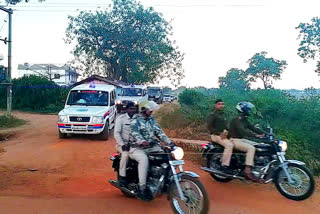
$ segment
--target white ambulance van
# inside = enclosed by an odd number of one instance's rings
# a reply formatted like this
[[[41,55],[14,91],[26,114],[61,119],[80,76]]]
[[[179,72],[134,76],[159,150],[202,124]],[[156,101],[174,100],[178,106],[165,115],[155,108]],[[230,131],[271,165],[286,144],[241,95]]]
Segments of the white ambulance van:
[[[59,112],[58,126],[59,138],[66,138],[68,134],[92,134],[97,135],[100,140],[107,140],[109,136],[109,131],[113,128],[116,117],[116,110],[115,106],[116,98],[116,88],[113,86],[105,84],[82,84],[71,89],[68,95],[68,97],[63,110]]]

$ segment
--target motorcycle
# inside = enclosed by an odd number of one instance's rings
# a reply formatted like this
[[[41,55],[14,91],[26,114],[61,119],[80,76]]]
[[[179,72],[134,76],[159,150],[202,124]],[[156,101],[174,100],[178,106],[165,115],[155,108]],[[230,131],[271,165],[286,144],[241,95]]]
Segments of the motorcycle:
[[[295,160],[287,160],[285,156],[288,145],[287,142],[274,138],[272,128],[269,128],[269,133],[262,139],[263,143],[258,143],[255,145],[256,151],[254,161],[255,165],[252,169],[252,174],[263,183],[266,184],[273,181],[278,191],[284,196],[289,199],[298,201],[306,199],[310,197],[314,191],[315,185],[314,179],[309,169],[305,168],[305,163]],[[227,174],[219,170],[224,149],[224,147],[218,144],[213,142],[214,143],[202,144],[203,156],[206,159],[207,167],[201,167],[201,169],[209,173],[213,179],[219,182],[228,182],[235,178],[247,182],[248,180],[244,177],[245,161],[245,153],[240,152],[238,153],[234,153],[231,158],[230,167],[235,173],[231,174]]]
[[[163,147],[162,145],[163,152],[152,153],[148,153],[149,165],[147,181],[147,187],[151,200],[164,193],[168,194],[167,198],[170,202],[171,207],[176,214],[184,214],[191,213],[204,214],[208,213],[209,203],[208,195],[202,183],[198,179],[200,176],[193,172],[183,170],[184,160],[183,161],[184,152],[182,148],[174,146],[175,147]],[[130,159],[127,165],[127,174],[126,179],[129,184],[125,187],[120,187],[116,180],[109,180],[109,183],[120,190],[127,197],[131,198],[138,197],[139,186],[138,185],[139,181],[138,176],[138,163],[135,161]],[[116,153],[109,158],[113,161],[112,167],[113,167],[119,178],[119,168],[121,157],[120,153]]]

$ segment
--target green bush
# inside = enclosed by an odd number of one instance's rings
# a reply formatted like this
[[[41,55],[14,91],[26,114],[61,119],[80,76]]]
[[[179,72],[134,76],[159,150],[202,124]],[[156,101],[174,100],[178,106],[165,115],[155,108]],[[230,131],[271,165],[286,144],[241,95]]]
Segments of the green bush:
[[[18,119],[12,116],[0,116],[0,129],[9,128],[20,126],[25,124],[25,121],[20,119]]]
[[[66,99],[69,89],[67,88],[60,87],[53,82],[45,78],[34,76],[27,77],[23,77],[18,79],[13,79],[13,109],[18,110],[30,111],[37,112],[42,112],[55,113],[63,109],[64,105],[62,101]],[[0,108],[6,108],[6,90],[3,86],[0,90]]]

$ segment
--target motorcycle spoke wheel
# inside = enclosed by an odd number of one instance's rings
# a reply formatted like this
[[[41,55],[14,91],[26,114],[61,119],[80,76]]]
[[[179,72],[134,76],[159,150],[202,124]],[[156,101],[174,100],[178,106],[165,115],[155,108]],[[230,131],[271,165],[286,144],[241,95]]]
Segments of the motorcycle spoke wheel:
[[[173,204],[178,212],[182,214],[200,214],[202,209],[203,203],[203,197],[204,197],[201,190],[198,186],[197,184],[190,180],[182,179],[180,182],[181,187],[184,195],[185,198],[186,196],[186,201],[181,200],[179,196],[176,186],[173,192]]]
[[[289,172],[293,181],[294,182],[290,183],[288,178],[283,170],[280,172],[279,177],[279,185],[283,190],[285,193],[294,196],[301,196],[305,194],[309,190],[310,186],[310,178],[308,174],[306,172],[299,168],[295,167],[290,167],[289,165]]]

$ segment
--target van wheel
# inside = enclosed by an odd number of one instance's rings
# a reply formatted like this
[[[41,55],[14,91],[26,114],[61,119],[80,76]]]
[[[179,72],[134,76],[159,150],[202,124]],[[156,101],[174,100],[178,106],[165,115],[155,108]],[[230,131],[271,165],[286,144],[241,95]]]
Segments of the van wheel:
[[[102,132],[98,135],[98,139],[103,140],[108,140],[109,136],[109,122],[107,121]]]
[[[58,133],[59,131],[59,138],[62,139],[66,139],[67,138],[67,134],[66,133],[62,133],[59,129]]]

